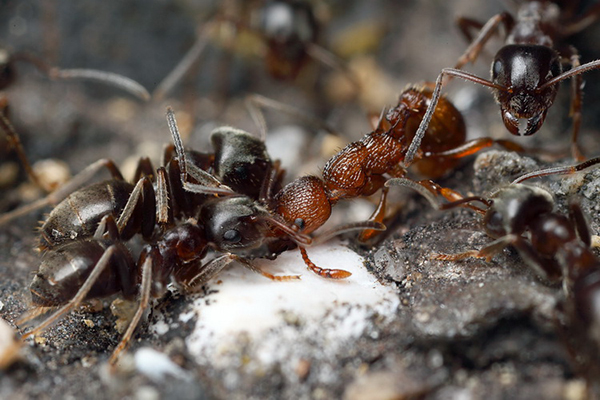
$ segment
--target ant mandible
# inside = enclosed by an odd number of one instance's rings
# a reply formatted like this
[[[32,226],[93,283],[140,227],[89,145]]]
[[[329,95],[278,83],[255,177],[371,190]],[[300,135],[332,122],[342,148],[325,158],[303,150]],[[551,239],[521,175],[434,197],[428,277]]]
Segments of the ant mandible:
[[[581,122],[582,86],[581,73],[600,68],[600,60],[593,61],[580,65],[578,53],[573,46],[556,47],[558,41],[585,28],[600,16],[600,7],[594,7],[581,17],[567,20],[568,13],[561,10],[557,4],[549,1],[525,1],[520,7],[516,18],[507,13],[499,14],[491,18],[481,29],[478,35],[458,61],[454,68],[444,68],[437,79],[431,102],[405,158],[404,165],[410,165],[422,139],[437,105],[445,78],[449,79],[456,77],[491,88],[496,101],[500,106],[502,120],[508,131],[514,135],[532,135],[540,129],[556,96],[559,82],[573,77],[571,111],[573,122],[573,133],[571,139],[571,151],[574,158],[580,160],[585,159],[577,144],[577,139]],[[469,62],[474,62],[499,25],[503,25],[507,32],[504,46],[496,54],[491,67],[491,80],[487,80],[459,69]],[[562,63],[569,63],[572,68],[563,72]],[[468,20],[462,24],[479,25]],[[527,126],[522,127],[524,119]]]
[[[225,11],[219,13],[202,27],[196,41],[181,61],[177,65],[159,84],[153,93],[153,99],[163,99],[182,78],[200,57],[208,44],[211,33],[224,24],[230,24],[237,30],[245,30],[257,36],[266,44],[265,62],[268,73],[276,79],[285,80],[295,79],[311,57],[335,69],[343,71],[354,86],[358,88],[358,83],[340,60],[334,54],[317,44],[319,27],[311,3],[307,1],[297,0],[265,0],[259,5],[253,3],[253,8],[240,11],[237,16]],[[247,18],[238,17],[245,14]]]
[[[142,100],[146,101],[150,99],[150,94],[142,85],[131,79],[115,73],[91,69],[61,69],[49,65],[41,59],[31,54],[23,52],[12,53],[5,49],[0,49],[0,91],[4,90],[13,85],[17,78],[17,72],[16,63],[23,62],[31,64],[44,75],[53,80],[69,80],[78,79],[94,81],[112,86],[121,89]],[[9,118],[9,102],[7,96],[0,93],[0,129],[7,138],[6,146],[14,150],[30,180],[38,187],[42,186],[27,157],[19,136]]]

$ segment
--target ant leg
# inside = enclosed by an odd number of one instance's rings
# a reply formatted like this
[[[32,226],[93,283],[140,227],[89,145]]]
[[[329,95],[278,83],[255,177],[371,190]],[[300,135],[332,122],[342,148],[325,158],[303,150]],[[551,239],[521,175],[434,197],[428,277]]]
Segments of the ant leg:
[[[283,275],[277,276],[269,273],[265,271],[253,264],[249,261],[243,258],[233,255],[232,254],[233,259],[239,262],[247,268],[254,272],[256,272],[262,275],[271,280],[277,281],[281,281],[300,280],[300,275]]]
[[[54,67],[49,69],[48,74],[49,77],[54,80],[59,79],[78,79],[94,81],[110,85],[117,88],[122,89],[144,101],[148,101],[151,97],[149,92],[139,83],[130,78],[115,73],[90,69],[61,69]]]
[[[355,93],[361,93],[361,83],[355,73],[349,69],[345,63],[338,56],[326,49],[314,43],[307,43],[306,51],[308,55],[314,59],[319,61],[336,71],[341,71],[355,90]]]
[[[440,186],[440,185],[430,180],[422,180],[415,183],[424,187],[436,195],[440,195],[450,202],[449,203],[441,204],[440,209],[452,208],[459,204],[464,207],[468,208],[481,214],[485,214],[486,210],[482,209],[471,204],[470,203],[471,200],[465,202],[465,197],[459,193],[449,188]],[[476,198],[476,200],[481,202],[481,198]],[[483,203],[488,205],[489,203]]]
[[[151,177],[154,175],[155,171],[149,158],[147,157],[141,157],[138,162],[135,173],[134,174],[133,181],[138,181],[142,176],[146,176]]]
[[[129,196],[128,200],[117,220],[118,231],[123,238],[130,238],[136,231],[135,221],[137,216],[144,215],[142,226],[142,234],[145,239],[150,239],[156,220],[156,205],[153,185],[148,176],[140,178]]]
[[[466,17],[457,17],[456,24],[463,35],[466,39],[469,44],[473,42],[474,36],[471,30],[476,30],[478,33],[483,27],[485,24],[477,20]]]
[[[318,244],[326,242],[336,236],[340,235],[344,233],[358,230],[365,231],[385,231],[386,227],[383,223],[370,220],[365,221],[354,222],[343,224],[328,230],[320,234],[312,239],[312,244]]]
[[[143,86],[134,80],[118,74],[109,72],[90,69],[62,69],[50,66],[44,61],[34,55],[27,53],[18,53],[13,55],[13,61],[24,61],[33,65],[41,72],[53,80],[66,79],[64,80],[78,79],[94,81],[110,85],[117,88],[122,89],[139,98],[146,101],[150,99],[150,94]]]
[[[153,262],[152,257],[149,257],[144,260],[141,270],[142,279],[140,289],[140,300],[136,311],[129,324],[127,329],[116,348],[114,350],[109,360],[109,364],[113,365],[118,361],[120,353],[125,350],[132,336],[149,304],[151,291]]]
[[[174,113],[171,107],[168,107],[166,113],[167,123],[173,139],[173,142],[179,163],[182,187],[186,190],[193,193],[219,195],[230,195],[234,193],[230,188],[220,182],[213,176],[192,163],[187,161],[180,133],[177,124]],[[188,180],[188,174],[199,183],[190,183]]]
[[[173,220],[172,214],[169,213],[172,207],[169,207],[169,200],[174,200],[169,198],[170,189],[169,181],[167,178],[165,169],[162,167],[157,170],[156,179],[156,188],[154,206],[157,220],[159,224],[164,225]]]
[[[479,250],[473,250],[454,254],[432,253],[429,258],[433,260],[450,261],[458,261],[470,258],[485,258],[487,262],[491,261],[493,256],[505,248],[510,245],[514,245],[519,238],[515,235],[506,235],[492,242]]]
[[[381,195],[380,200],[377,207],[371,216],[367,221],[370,221],[381,224],[383,225],[383,221],[385,217],[387,199],[389,188],[384,186],[381,191]],[[359,236],[358,240],[361,242],[365,242],[377,235],[381,231],[377,229],[369,229],[363,231]]]
[[[82,302],[102,273],[109,264],[112,258],[116,253],[117,249],[116,245],[112,245],[107,248],[97,263],[88,277],[71,300],[56,311],[49,317],[33,329],[22,336],[23,339],[40,333],[53,323],[72,310]],[[21,319],[17,323],[20,324],[25,321]]]
[[[484,24],[474,40],[470,44],[463,54],[459,58],[454,68],[457,69],[461,69],[466,63],[474,63],[485,45],[497,30],[500,24],[504,25],[506,32],[510,31],[511,28],[514,23],[512,16],[507,13],[503,13],[495,15]]]
[[[108,159],[102,159],[91,164],[82,171],[60,187],[45,197],[11,211],[0,216],[0,226],[5,224],[14,219],[27,214],[43,207],[59,203],[70,194],[79,188],[91,179],[100,169],[105,168],[110,172],[114,179],[120,180],[124,180],[122,175],[114,162]]]
[[[412,163],[431,120],[441,96],[441,90],[444,83],[444,77],[447,76],[455,77],[501,91],[507,90],[502,86],[498,85],[488,80],[458,69],[448,68],[444,68],[438,76],[436,80],[435,85],[430,102],[410,145],[407,150],[402,165],[403,168],[408,168]]]
[[[340,269],[325,269],[321,268],[316,265],[309,259],[305,248],[301,246],[298,246],[303,260],[309,269],[318,275],[325,278],[336,279],[343,279],[353,275],[348,271]]]
[[[196,62],[204,51],[208,43],[210,31],[215,24],[215,20],[206,24],[201,30],[196,40],[190,49],[183,58],[167,76],[161,81],[152,94],[152,98],[158,100],[162,100],[184,76]]]
[[[28,176],[32,183],[41,188],[42,186],[40,182],[38,177],[34,171],[26,155],[19,136],[14,127],[7,117],[5,116],[3,112],[0,112],[0,128],[5,134],[8,139],[9,146],[13,148],[21,162]]]
[[[384,185],[388,187],[393,186],[403,186],[408,187],[416,191],[428,200],[434,209],[441,210],[445,210],[461,206],[471,209],[482,214],[486,211],[467,203],[475,201],[481,202],[488,207],[491,205],[490,201],[479,196],[462,197],[459,193],[451,189],[442,187],[432,181],[427,180],[418,182],[407,178],[394,178],[388,180]],[[441,195],[451,203],[441,203],[437,195]]]
[[[186,292],[193,292],[211,279],[233,261],[235,260],[232,254],[225,254],[211,260],[206,264],[192,263],[183,268],[177,270],[174,274],[175,281],[184,288]]]
[[[569,217],[573,223],[576,228],[577,234],[581,241],[587,246],[591,246],[592,241],[592,237],[589,228],[588,224],[579,204],[573,201],[569,206]]]
[[[588,27],[598,20],[600,16],[600,4],[595,4],[581,16],[575,19],[567,25],[561,27],[560,31],[563,36],[569,36],[580,32]],[[570,8],[576,9],[575,4],[570,4],[577,2],[571,1],[566,4],[573,6]]]
[[[112,213],[104,216],[98,225],[97,229],[93,236],[94,239],[99,240],[103,239],[106,235],[108,239],[115,240],[121,239],[117,225],[117,224]]]
[[[553,175],[568,175],[573,174],[577,172],[582,171],[590,167],[600,163],[600,157],[596,157],[575,165],[569,166],[552,167],[550,168],[534,171],[523,175],[514,180],[511,184],[517,184],[529,179],[546,176]]]
[[[583,161],[585,158],[577,142],[581,124],[581,112],[583,93],[582,94],[583,83],[581,74],[573,77],[571,84],[571,97],[570,116],[573,121],[573,132],[571,138],[571,151],[573,158],[577,161]],[[576,50],[572,46],[571,48],[572,54],[570,58],[572,68],[576,68],[580,66],[579,56]]]

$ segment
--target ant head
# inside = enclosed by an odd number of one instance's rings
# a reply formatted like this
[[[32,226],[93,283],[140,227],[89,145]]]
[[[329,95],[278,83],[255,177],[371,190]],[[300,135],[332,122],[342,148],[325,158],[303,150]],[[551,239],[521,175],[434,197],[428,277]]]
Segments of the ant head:
[[[267,1],[260,11],[259,20],[259,29],[264,35],[268,44],[268,50],[265,58],[267,67],[271,76],[280,79],[292,79],[297,76],[301,67],[307,60],[307,44],[314,42],[317,35],[317,24],[309,4],[305,2],[282,0]]]
[[[523,233],[534,216],[553,211],[554,205],[554,200],[549,192],[541,188],[523,184],[515,184],[501,189],[492,195],[491,199],[493,202],[483,220],[485,229],[489,235],[496,238],[504,236],[508,234],[515,234],[519,235]]]
[[[306,43],[313,41],[316,34],[317,25],[313,13],[309,4],[305,2],[282,0],[267,1],[260,11],[260,28],[268,39],[281,43],[287,43],[291,41],[298,41]]]
[[[500,104],[503,122],[508,130],[515,135],[531,135],[538,131],[544,122],[548,109],[553,103],[558,89],[557,85],[542,86],[553,78],[561,74],[562,70],[558,53],[550,47],[536,45],[507,45],[499,50],[493,62],[491,71],[493,83],[506,89],[503,90],[495,90],[496,101]],[[527,120],[525,129],[521,129],[521,120]]]
[[[205,228],[206,239],[219,251],[230,253],[246,258],[267,257],[269,253],[266,244],[271,229],[267,221],[269,215],[267,211],[251,198],[246,196],[232,196],[212,199],[206,202],[201,208],[199,219]]]

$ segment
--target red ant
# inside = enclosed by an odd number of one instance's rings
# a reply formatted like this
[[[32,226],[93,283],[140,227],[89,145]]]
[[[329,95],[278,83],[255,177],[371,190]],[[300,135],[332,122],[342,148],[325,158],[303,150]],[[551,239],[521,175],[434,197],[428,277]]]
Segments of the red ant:
[[[407,173],[400,165],[408,141],[426,107],[431,91],[412,88],[403,93],[397,106],[381,117],[374,132],[367,134],[361,141],[352,143],[331,159],[324,168],[323,179],[313,176],[300,177],[281,189],[283,174],[278,162],[271,162],[262,141],[244,132],[229,128],[219,128],[212,137],[215,154],[185,152],[172,110],[166,114],[174,145],[167,150],[163,166],[154,172],[148,160],[141,160],[136,173],[137,184],[125,183],[115,164],[108,160],[101,160],[89,166],[66,185],[40,201],[0,217],[0,224],[31,210],[57,202],[70,193],[69,197],[57,205],[41,228],[40,248],[45,251],[44,260],[32,287],[32,301],[39,306],[63,306],[27,335],[36,334],[86,299],[120,293],[127,298],[140,295],[138,310],[110,361],[114,362],[129,340],[150,297],[162,297],[167,280],[171,278],[188,290],[198,287],[231,262],[236,261],[274,280],[296,279],[297,275],[277,277],[254,268],[250,260],[257,258],[272,259],[284,251],[298,247],[307,266],[320,276],[337,279],[346,278],[351,273],[340,269],[322,269],[309,260],[305,247],[314,242],[351,229],[384,229],[382,221],[387,189],[383,189],[380,205],[370,221],[342,226],[313,238],[309,236],[329,218],[333,206],[341,199],[369,195],[383,187],[386,175],[403,176]],[[460,113],[445,99],[431,126],[416,167],[424,173],[439,176],[454,166],[457,159],[494,143],[491,139],[484,138],[464,143],[465,129]],[[136,262],[123,243],[138,234],[148,243]],[[74,191],[101,168],[107,168],[114,178]],[[454,192],[428,181],[409,181],[424,189],[454,199]],[[206,264],[202,260],[210,248],[223,254]],[[80,267],[74,272],[68,260],[81,259]],[[444,134],[446,141],[435,137]]]
[[[317,40],[319,28],[312,6],[309,2],[300,0],[265,0],[258,3],[252,3],[252,8],[248,10],[239,10],[233,16],[231,12],[221,12],[207,23],[201,30],[195,43],[181,61],[157,87],[152,96],[158,99],[164,98],[181,79],[199,58],[205,50],[212,32],[224,24],[229,24],[237,30],[245,30],[257,36],[266,44],[265,64],[270,75],[278,79],[290,80],[296,78],[301,70],[311,58],[318,60],[336,69],[344,71],[355,87],[359,85],[334,54],[317,44]],[[238,16],[247,15],[247,20]]]
[[[20,62],[25,62],[34,66],[42,73],[53,80],[64,80],[79,79],[95,81],[119,88],[145,101],[150,100],[150,95],[144,87],[132,79],[113,73],[91,69],[62,69],[51,66],[39,58],[29,53],[11,53],[4,49],[0,49],[0,91],[8,88],[14,83],[17,77],[16,64]],[[14,149],[30,180],[38,187],[42,186],[26,155],[19,137],[9,118],[9,103],[8,98],[0,93],[0,131],[4,132],[7,139],[6,147]]]
[[[571,140],[571,151],[575,159],[582,160],[583,156],[577,144],[577,138],[581,122],[582,86],[581,73],[600,68],[600,59],[580,65],[578,53],[572,46],[556,47],[558,41],[583,29],[593,22],[600,14],[600,7],[595,7],[579,18],[572,18],[555,3],[548,1],[524,1],[515,18],[506,12],[492,17],[484,26],[469,20],[463,20],[463,25],[482,26],[479,34],[459,59],[454,68],[444,68],[437,79],[431,102],[405,158],[404,165],[410,165],[423,137],[437,105],[444,79],[456,77],[491,88],[496,101],[500,106],[502,119],[508,131],[515,135],[532,135],[540,129],[555,98],[561,81],[573,77],[571,112],[573,120],[573,132]],[[475,61],[489,39],[501,24],[506,28],[505,45],[497,52],[491,67],[491,80],[487,80],[467,72],[460,70],[466,63]],[[563,72],[562,63],[569,63],[572,68]],[[521,129],[523,119],[527,121],[526,127]]]

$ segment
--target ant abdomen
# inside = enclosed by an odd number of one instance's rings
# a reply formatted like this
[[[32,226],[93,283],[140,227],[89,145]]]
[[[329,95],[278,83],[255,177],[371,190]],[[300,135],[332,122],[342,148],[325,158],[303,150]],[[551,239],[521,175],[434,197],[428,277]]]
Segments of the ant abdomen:
[[[39,246],[40,250],[52,249],[71,240],[92,236],[96,230],[99,223],[104,216],[109,214],[120,215],[128,200],[133,189],[133,185],[124,181],[114,179],[94,184],[74,192],[56,206],[40,228],[40,241]]]
[[[92,239],[84,239],[65,243],[44,254],[41,264],[30,286],[32,302],[36,306],[46,307],[63,305],[72,299],[91,273],[110,245],[113,249],[109,255],[108,266],[104,268],[99,278],[87,294],[86,299],[106,297],[121,292],[130,299],[134,292],[136,279],[136,272],[135,263],[128,249],[121,243]]]

